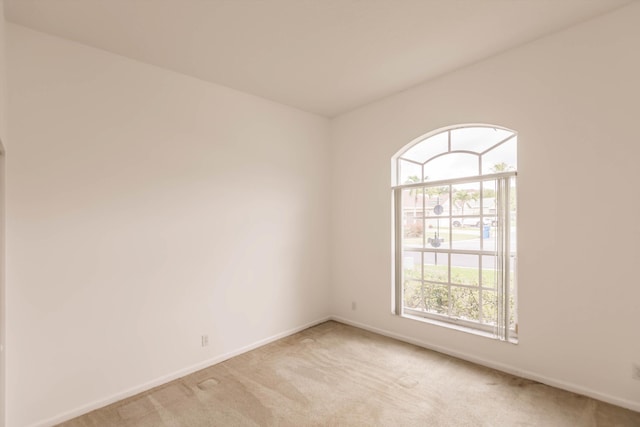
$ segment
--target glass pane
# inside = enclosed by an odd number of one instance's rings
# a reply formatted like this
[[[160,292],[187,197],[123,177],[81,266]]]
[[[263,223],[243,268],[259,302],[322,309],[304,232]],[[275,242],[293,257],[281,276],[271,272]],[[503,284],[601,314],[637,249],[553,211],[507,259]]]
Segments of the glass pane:
[[[510,270],[508,276],[509,298],[508,302],[509,310],[509,328],[513,330],[516,326],[517,322],[517,292],[516,281],[517,279],[515,275],[516,267],[516,260],[514,256],[511,256],[509,259]]]
[[[460,227],[464,229],[469,228],[479,228],[482,222],[480,217],[454,217],[452,223],[454,227]],[[477,234],[476,232],[472,234]]]
[[[509,329],[515,329],[516,321],[517,318],[516,313],[515,295],[510,295],[509,302],[509,310],[510,314],[509,323]]]
[[[399,160],[398,163],[399,180],[397,185],[399,185],[422,182],[422,166],[403,160]]]
[[[458,153],[452,153],[437,158],[426,163],[424,167],[425,181],[434,181],[479,175],[479,165],[478,156],[472,154]]]
[[[487,251],[496,252],[497,232],[497,228],[493,219],[489,217],[484,217],[480,232],[482,237],[482,250]]]
[[[447,253],[429,252],[424,252],[424,260],[425,268],[433,266],[439,266],[445,269],[445,271],[448,266],[449,260]]]
[[[447,219],[434,219],[428,218],[425,223],[426,227],[425,233],[426,237],[425,247],[430,248],[436,248],[443,249],[448,248],[449,231]]]
[[[473,250],[481,250],[481,236],[485,228],[477,225],[481,222],[479,217],[471,217],[469,218],[453,218],[452,221],[453,225],[452,236],[452,249]]]
[[[482,156],[482,175],[517,170],[517,137],[514,138],[490,151]]]
[[[496,187],[496,180],[491,180],[482,182],[482,214],[491,218],[489,218],[492,222],[496,221],[497,210]]]
[[[482,305],[483,323],[486,323],[496,325],[497,323],[498,306],[497,301],[497,296],[496,292],[488,291],[482,291]]]
[[[451,283],[469,285],[474,286],[478,286],[479,282],[479,255],[461,254],[451,254]]]
[[[448,132],[445,132],[435,135],[418,143],[405,152],[401,157],[422,163],[434,156],[448,151]]]
[[[516,223],[517,217],[516,212],[517,208],[516,189],[516,177],[509,178],[510,199],[508,203],[510,226],[510,249],[511,255],[509,259],[509,282],[508,284],[510,292],[509,305],[510,314],[509,321],[509,329],[515,329],[517,325],[517,290],[516,281],[517,279],[515,275],[517,270],[515,253],[516,255],[517,233]]]
[[[444,217],[449,215],[450,204],[449,201],[449,186],[442,186],[440,187],[428,187],[424,189],[425,200],[428,214],[431,217]]]
[[[405,282],[408,280],[422,280],[422,270],[421,266],[422,260],[422,252],[403,251],[402,257],[403,271],[403,278]]]
[[[471,183],[452,185],[452,215],[480,215],[480,182],[473,182]]]
[[[432,212],[427,211],[426,225],[426,231],[429,236],[433,238],[433,233],[436,232],[442,236],[443,234],[448,233],[449,221],[447,217],[434,217]]]
[[[498,222],[497,211],[497,182],[493,180],[482,182],[482,226],[482,249],[484,250],[495,251],[497,238],[497,226]]]
[[[517,239],[517,227],[516,225],[517,217],[516,213],[517,207],[516,191],[515,178],[511,178],[510,181],[511,186],[510,189],[509,212],[510,226],[510,240],[511,252],[514,253],[516,249]]]
[[[422,203],[423,193],[423,188],[411,188],[402,190],[402,215],[403,243],[403,247],[423,247],[423,242],[424,225],[423,216],[423,207]]]
[[[448,287],[444,285],[427,283],[425,287],[425,300],[426,310],[430,312],[444,315],[448,314],[449,300],[449,294]]]
[[[424,254],[424,280],[430,281],[448,283],[448,254],[444,253],[436,253],[428,252]]]
[[[482,265],[481,274],[482,286],[486,288],[490,288],[495,289],[497,282],[497,276],[496,272],[497,266],[497,257],[485,255],[486,256],[482,256]]]
[[[405,280],[404,285],[404,307],[414,309],[422,309],[424,308],[423,304],[424,296],[423,297],[422,281],[410,280]]]
[[[460,217],[453,216],[452,221],[453,230],[452,237],[452,247],[457,249],[474,250],[479,250],[480,246],[481,226],[482,222],[480,216],[466,217],[469,215],[480,215],[480,182],[473,182],[471,183],[452,185],[452,202],[451,207],[452,215],[460,215]]]
[[[451,296],[452,308],[451,315],[457,317],[467,320],[479,321],[480,317],[479,290],[451,286]]]
[[[501,129],[486,127],[468,127],[453,130],[451,131],[452,151],[457,150],[467,150],[480,153],[490,148],[496,144],[504,140],[514,134],[512,132]]]

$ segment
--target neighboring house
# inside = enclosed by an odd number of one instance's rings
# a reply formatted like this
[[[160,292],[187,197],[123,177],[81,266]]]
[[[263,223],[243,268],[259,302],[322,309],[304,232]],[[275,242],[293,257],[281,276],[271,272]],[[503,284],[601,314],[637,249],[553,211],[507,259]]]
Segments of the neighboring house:
[[[434,212],[435,206],[440,205],[442,206],[444,212],[448,212],[450,205],[449,194],[444,194],[437,196],[426,196],[422,194],[416,194],[409,197],[403,197],[403,204],[402,208],[405,220],[405,225],[411,225],[419,222],[426,217],[427,219],[439,217]],[[454,212],[456,209],[454,206]],[[426,215],[424,214],[426,210]]]
[[[465,203],[464,212],[465,215],[480,215],[481,211],[481,203],[480,199],[476,200],[471,200]],[[484,197],[482,200],[484,215],[495,215],[497,211],[496,208],[496,197]]]
[[[461,202],[454,200],[452,205],[450,202],[449,195],[446,193],[439,196],[425,196],[421,194],[417,194],[403,198],[403,205],[402,209],[404,214],[406,224],[413,224],[425,217],[423,213],[426,209],[426,219],[439,217],[434,212],[434,207],[438,204],[442,206],[445,213],[449,212],[451,206],[451,215],[480,215],[481,207],[480,197],[476,200],[470,200],[464,203],[464,210]],[[495,197],[485,197],[482,201],[484,211],[484,215],[496,215],[496,201]]]

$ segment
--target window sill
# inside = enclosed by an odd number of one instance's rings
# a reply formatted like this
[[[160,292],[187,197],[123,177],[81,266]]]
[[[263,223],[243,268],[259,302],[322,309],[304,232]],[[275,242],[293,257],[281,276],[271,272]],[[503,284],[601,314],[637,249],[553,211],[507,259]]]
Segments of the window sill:
[[[458,324],[453,323],[424,316],[410,314],[408,313],[401,313],[400,317],[420,322],[455,330],[491,339],[516,345],[518,344],[518,336],[513,336],[506,340],[501,340],[493,333]]]

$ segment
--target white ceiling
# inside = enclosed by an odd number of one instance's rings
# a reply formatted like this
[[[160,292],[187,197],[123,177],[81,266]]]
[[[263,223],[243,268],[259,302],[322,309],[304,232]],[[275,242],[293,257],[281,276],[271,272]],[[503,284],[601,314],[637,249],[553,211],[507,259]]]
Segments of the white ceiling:
[[[405,89],[460,67],[619,7],[631,0],[5,0],[5,14],[9,21],[142,61],[330,117]]]

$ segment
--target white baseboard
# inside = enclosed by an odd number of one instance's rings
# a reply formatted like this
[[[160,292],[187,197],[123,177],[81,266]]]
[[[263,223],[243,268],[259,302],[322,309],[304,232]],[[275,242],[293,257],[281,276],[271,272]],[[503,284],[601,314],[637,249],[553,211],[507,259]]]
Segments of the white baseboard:
[[[327,316],[258,341],[233,351],[222,354],[193,365],[155,379],[140,385],[93,402],[73,410],[65,412],[51,418],[37,422],[29,427],[49,427],[69,420],[95,410],[140,393],[211,366],[270,343],[332,319]]]
[[[322,318],[258,341],[233,351],[219,355],[196,364],[102,399],[97,400],[76,409],[62,413],[54,417],[34,423],[29,427],[49,427],[67,421],[76,417],[127,398],[224,361],[257,348],[329,320],[332,320],[435,351],[477,364],[568,391],[583,395],[635,411],[640,412],[640,403],[605,394],[574,384],[544,376],[536,373],[516,368],[512,366],[477,357],[471,354],[456,351],[386,330],[374,327],[338,316],[333,315]]]
[[[638,412],[640,412],[640,402],[636,402],[602,393],[579,385],[548,377],[534,372],[524,370],[508,365],[477,357],[471,354],[460,352],[409,337],[386,330],[374,327],[338,316],[330,316],[330,319],[342,323],[415,345],[477,364],[504,372],[510,374],[542,383],[554,387],[586,396],[618,406]]]

